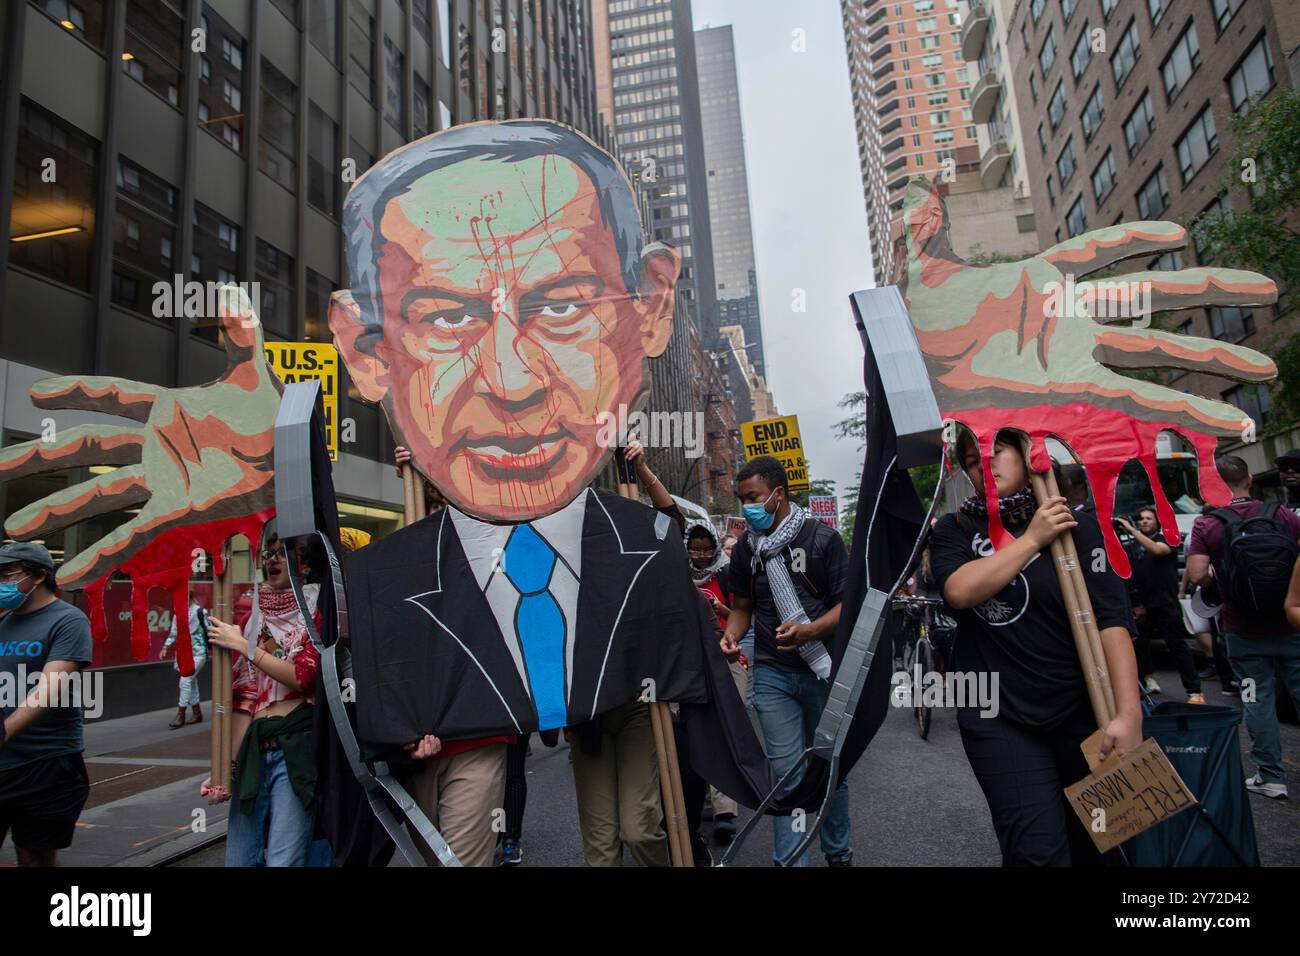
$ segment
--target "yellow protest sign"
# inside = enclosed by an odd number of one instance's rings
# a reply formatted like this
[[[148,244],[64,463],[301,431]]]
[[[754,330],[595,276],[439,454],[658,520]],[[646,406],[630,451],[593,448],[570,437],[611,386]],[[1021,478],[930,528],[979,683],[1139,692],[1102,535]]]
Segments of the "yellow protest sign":
[[[789,492],[793,494],[807,491],[809,487],[808,473],[796,415],[748,422],[740,425],[747,460],[766,455],[777,458],[785,466],[789,481]]]
[[[267,360],[282,382],[288,384],[316,379],[320,384],[327,442],[331,461],[337,460],[338,353],[337,349],[330,343],[308,342],[304,343],[267,342],[264,347]]]

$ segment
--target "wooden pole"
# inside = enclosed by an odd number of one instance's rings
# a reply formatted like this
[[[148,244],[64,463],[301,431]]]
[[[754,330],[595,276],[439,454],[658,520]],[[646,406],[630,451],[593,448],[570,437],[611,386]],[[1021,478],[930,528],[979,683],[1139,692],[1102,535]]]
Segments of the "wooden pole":
[[[1074,549],[1072,536],[1068,530],[1053,539],[1049,550],[1055,567],[1071,630],[1084,675],[1089,698],[1098,726],[1105,729],[1114,715],[1114,699],[1098,634],[1095,644],[1088,630],[1088,624],[1093,622],[1092,606],[1075,552],[1072,559],[1066,548],[1067,541],[1072,553]],[[1045,478],[1033,470],[1030,461],[1030,442],[1026,436],[1023,447],[1026,470],[1039,506],[1051,496]]]
[[[681,784],[680,769],[673,730],[671,713],[666,702],[653,701],[649,705],[659,771],[662,801],[672,865],[676,867],[692,867],[694,862],[690,844],[685,802]],[[634,500],[641,499],[636,483],[620,482],[617,490],[622,497]]]
[[[230,650],[213,647],[212,652],[213,719],[211,757],[211,785],[231,791],[231,763],[233,758],[232,711],[232,659]],[[233,591],[230,542],[222,545],[221,571],[213,577],[213,616],[224,622],[232,623]]]
[[[416,500],[417,496],[416,473],[409,464],[404,464],[401,468],[404,494],[404,524],[409,525],[418,520],[416,513]]]
[[[1072,533],[1068,532],[1060,536],[1070,571],[1069,577],[1072,581],[1094,661],[1105,698],[1108,714],[1113,718],[1118,712],[1099,631]],[[1050,467],[1045,476],[1046,489],[1049,496],[1059,496],[1060,492],[1054,471]]]

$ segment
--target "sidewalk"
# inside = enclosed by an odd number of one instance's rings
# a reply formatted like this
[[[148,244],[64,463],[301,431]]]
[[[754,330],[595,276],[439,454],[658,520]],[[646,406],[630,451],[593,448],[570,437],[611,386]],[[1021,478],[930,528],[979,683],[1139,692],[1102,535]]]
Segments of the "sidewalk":
[[[167,724],[177,713],[174,707],[115,720],[86,722],[85,731],[85,759],[91,783],[89,798],[78,823],[72,846],[58,855],[63,866],[148,866],[225,834],[228,804],[209,806],[197,790],[209,772],[211,707],[204,702],[204,722],[169,731]],[[12,840],[0,849],[0,866],[16,864]]]

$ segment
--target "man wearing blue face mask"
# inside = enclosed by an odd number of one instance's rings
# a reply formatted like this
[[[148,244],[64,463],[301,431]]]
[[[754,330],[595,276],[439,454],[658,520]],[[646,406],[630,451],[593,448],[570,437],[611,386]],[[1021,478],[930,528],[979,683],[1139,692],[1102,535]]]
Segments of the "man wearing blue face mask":
[[[8,611],[0,621],[0,846],[12,831],[19,866],[55,866],[58,851],[70,845],[77,820],[88,796],[89,781],[83,758],[83,716],[74,674],[92,661],[92,641],[89,621],[80,610],[59,599],[55,584],[55,564],[49,552],[39,544],[20,542],[0,546],[0,606]]]
[[[788,477],[778,459],[763,455],[748,462],[737,475],[737,492],[749,530],[733,547],[729,573],[734,602],[720,646],[729,660],[735,660],[747,628],[754,622],[753,699],[774,773],[782,776],[811,742],[829,694],[830,660],[823,643],[837,631],[848,554],[840,535],[789,500]],[[834,796],[819,837],[829,866],[849,866],[852,860],[847,787],[842,783]],[[793,816],[774,816],[774,860],[780,862],[792,853],[806,831]],[[807,866],[806,853],[794,865]]]

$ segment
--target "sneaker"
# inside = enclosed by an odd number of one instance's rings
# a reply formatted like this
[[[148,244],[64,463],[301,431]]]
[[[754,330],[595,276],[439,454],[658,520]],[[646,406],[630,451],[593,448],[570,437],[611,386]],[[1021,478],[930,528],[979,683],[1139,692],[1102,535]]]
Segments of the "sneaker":
[[[1148,676],[1145,680],[1144,685],[1145,689],[1148,693],[1155,694],[1161,693],[1161,689],[1160,686],[1153,677]]]
[[[1206,701],[1203,693],[1189,693],[1187,703],[1191,704],[1204,705]]]
[[[1207,680],[1215,678],[1217,674],[1216,670],[1213,664],[1210,664],[1197,673],[1197,677],[1201,680]]]
[[[720,845],[729,845],[734,838],[736,831],[736,815],[731,813],[715,815],[713,830],[713,840]]]
[[[1282,783],[1264,782],[1261,774],[1257,772],[1254,776],[1246,779],[1245,783],[1246,789],[1273,799],[1288,799],[1288,793],[1286,785]]]
[[[1240,684],[1237,680],[1233,680],[1221,686],[1221,694],[1225,696],[1234,697],[1240,697],[1241,689]]]
[[[519,866],[522,862],[522,848],[520,843],[514,842],[508,842],[503,845],[501,857],[499,866]]]
[[[853,860],[852,853],[846,856],[837,858],[827,858],[826,862],[828,867],[853,867]]]

